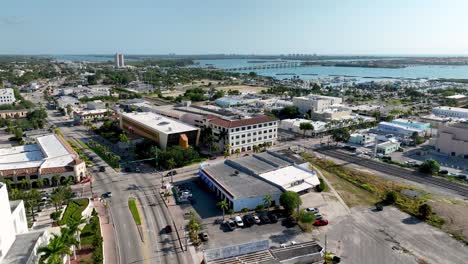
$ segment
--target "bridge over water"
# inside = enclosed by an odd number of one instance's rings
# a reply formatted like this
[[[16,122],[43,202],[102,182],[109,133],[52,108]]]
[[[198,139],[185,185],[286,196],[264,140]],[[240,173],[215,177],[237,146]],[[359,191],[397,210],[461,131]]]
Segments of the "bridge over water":
[[[218,70],[229,71],[243,71],[256,70],[267,69],[286,68],[293,68],[300,67],[304,66],[302,62],[283,62],[279,63],[266,64],[247,66],[240,67],[226,68],[220,69]]]

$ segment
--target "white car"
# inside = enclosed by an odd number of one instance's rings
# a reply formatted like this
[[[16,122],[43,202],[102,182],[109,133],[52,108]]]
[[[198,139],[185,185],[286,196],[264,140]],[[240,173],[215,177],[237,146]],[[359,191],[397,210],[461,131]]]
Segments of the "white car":
[[[319,209],[317,208],[306,208],[305,211],[310,212],[314,214],[318,214],[319,213]]]
[[[261,222],[260,218],[256,215],[253,215],[254,220],[256,224],[260,224]]]
[[[236,216],[234,219],[237,226],[239,227],[243,227],[244,225],[244,224],[240,216]]]

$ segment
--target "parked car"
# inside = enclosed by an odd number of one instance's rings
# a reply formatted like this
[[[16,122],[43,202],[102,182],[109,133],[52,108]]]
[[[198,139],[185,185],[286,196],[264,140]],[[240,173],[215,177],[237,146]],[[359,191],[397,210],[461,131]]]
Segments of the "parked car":
[[[200,232],[200,237],[202,241],[208,241],[209,239],[209,237],[207,233],[206,232],[202,232],[201,234]]]
[[[234,230],[236,229],[236,225],[233,219],[231,219],[231,218],[227,220],[225,224],[226,224],[226,225],[230,230]]]
[[[249,227],[255,224],[256,223],[254,218],[253,215],[249,214],[245,215],[244,214],[243,221],[245,226]]]
[[[319,209],[318,208],[314,208],[310,207],[311,208],[306,208],[305,211],[309,212],[313,212],[311,213],[315,214],[319,213]]]
[[[440,169],[439,174],[443,175],[447,175],[448,173],[448,171],[446,170],[441,170]]]
[[[165,232],[167,233],[171,233],[172,232],[172,228],[171,225],[167,225],[165,228]]]
[[[106,192],[102,194],[101,197],[104,198],[111,198],[112,197],[112,193],[110,192]]]
[[[273,223],[277,223],[278,221],[278,217],[277,215],[273,213],[269,213],[268,216],[272,224]]]
[[[460,174],[456,176],[460,179],[467,179],[467,175],[461,174]]]
[[[253,218],[256,224],[260,224],[261,222],[260,218],[256,215],[254,213]]]
[[[383,207],[384,208],[382,203],[377,203],[376,206],[376,211],[383,211]]]
[[[261,214],[259,218],[260,218],[262,224],[269,224],[271,222],[267,215],[265,214]]]
[[[107,169],[103,166],[100,166],[99,171],[101,172],[105,172],[106,170]]]
[[[316,220],[323,220],[323,216],[319,214],[316,214],[315,217]]]
[[[240,216],[236,216],[234,219],[237,226],[240,227],[244,227],[244,224],[241,217]]]
[[[328,225],[328,220],[323,219],[321,220],[315,220],[314,225],[317,226],[323,226]]]
[[[135,170],[136,173],[140,173],[141,172],[140,168],[137,167]]]

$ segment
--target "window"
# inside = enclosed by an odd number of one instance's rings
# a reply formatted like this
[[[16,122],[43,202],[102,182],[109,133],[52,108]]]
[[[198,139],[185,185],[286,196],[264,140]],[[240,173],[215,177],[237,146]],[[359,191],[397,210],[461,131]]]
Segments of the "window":
[[[247,143],[250,143],[251,141],[251,139],[249,139],[248,138]]]
[[[262,134],[262,131],[259,131],[258,133],[259,135]]]
[[[253,142],[256,142],[257,139],[255,138],[253,138]]]
[[[239,145],[239,141],[238,142],[237,140],[236,145]]]
[[[234,136],[231,136],[231,140],[235,139],[234,138]]]
[[[242,144],[245,144],[245,140],[242,140]]]
[[[239,128],[236,128],[236,132],[240,131],[239,130]]]
[[[234,129],[231,129],[231,132],[234,132]]]
[[[272,129],[269,129],[270,134],[272,131]]]
[[[270,126],[272,126],[274,124],[270,122],[269,125]]]
[[[254,129],[257,128],[257,125],[254,125],[253,127]]]
[[[248,133],[247,136],[250,137],[251,135],[251,133]]]
[[[260,141],[263,139],[260,137],[257,139]]]
[[[269,135],[269,138],[272,138],[272,135]]]
[[[259,124],[258,127],[261,128],[262,126],[262,124]]]
[[[245,134],[242,134],[242,138],[245,138]]]
[[[238,135],[236,135],[236,139],[239,139],[240,136]]]
[[[244,131],[245,131],[245,127],[242,127],[241,130]]]
[[[256,134],[257,136],[257,132],[253,132],[254,137]]]
[[[267,136],[264,136],[264,139],[267,139]]]
[[[268,133],[267,132],[267,130],[264,130],[264,134]]]

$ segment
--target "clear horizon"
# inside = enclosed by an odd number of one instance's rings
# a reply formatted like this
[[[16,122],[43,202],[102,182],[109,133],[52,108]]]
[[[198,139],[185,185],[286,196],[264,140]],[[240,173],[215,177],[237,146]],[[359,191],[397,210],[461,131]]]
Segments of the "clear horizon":
[[[178,55],[236,54],[251,55],[309,54],[347,56],[468,56],[468,38],[465,27],[468,23],[468,2],[463,0],[438,1],[434,0],[398,0],[387,2],[365,0],[341,1],[337,0],[321,1],[293,0],[288,2],[277,0],[261,0],[255,1],[241,0],[234,2],[207,0],[201,3],[179,0],[174,1],[136,0],[131,2],[120,0],[65,2],[57,0],[18,0],[2,4],[0,11],[0,35],[2,39],[0,54],[7,55],[104,55],[118,52],[137,55],[167,55],[171,53]]]

